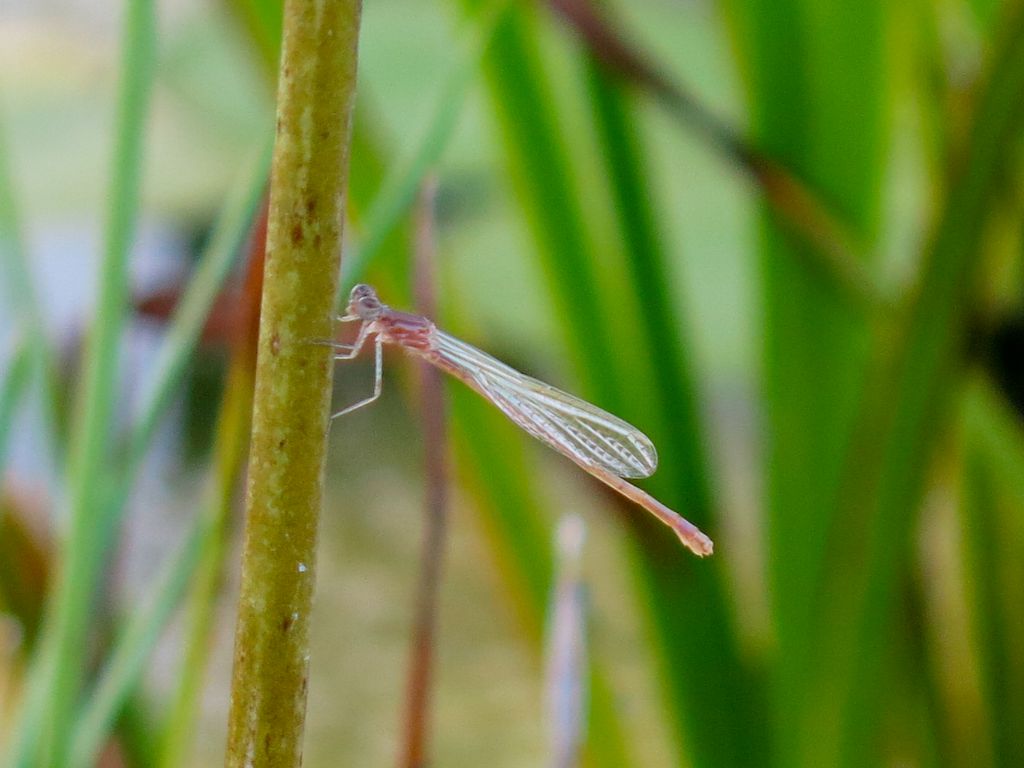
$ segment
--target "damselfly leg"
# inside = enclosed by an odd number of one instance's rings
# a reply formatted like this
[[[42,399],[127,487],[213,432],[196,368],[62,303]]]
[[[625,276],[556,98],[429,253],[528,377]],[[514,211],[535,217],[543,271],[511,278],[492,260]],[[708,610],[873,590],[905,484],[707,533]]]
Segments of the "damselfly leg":
[[[382,359],[383,341],[379,334],[374,338],[375,354],[375,377],[373,394],[333,414],[330,419],[333,420],[370,404],[380,397],[382,390]],[[369,324],[364,324],[361,328],[356,340],[352,345],[332,344],[332,348],[345,350],[340,354],[336,354],[334,360],[350,360],[355,358],[359,353],[364,345],[369,333]]]
[[[355,358],[361,350],[370,332],[370,323],[363,323],[360,328],[356,338],[352,344],[346,344],[338,342],[327,342],[327,345],[332,347],[337,353],[334,358],[336,360],[350,360]],[[351,318],[343,317],[338,319],[343,322],[348,322]]]

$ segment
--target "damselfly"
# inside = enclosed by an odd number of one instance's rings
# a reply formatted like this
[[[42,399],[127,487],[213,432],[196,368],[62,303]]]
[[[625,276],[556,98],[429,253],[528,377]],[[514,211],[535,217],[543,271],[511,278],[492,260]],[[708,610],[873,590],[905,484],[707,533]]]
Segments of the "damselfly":
[[[381,393],[383,344],[398,346],[461,380],[499,408],[513,422],[572,461],[616,491],[646,509],[674,531],[685,546],[701,557],[713,553],[713,541],[688,521],[625,479],[651,476],[657,466],[657,453],[651,441],[635,427],[591,404],[514,370],[486,353],[441,331],[426,317],[395,310],[382,303],[372,287],[360,283],[351,290],[346,314],[339,321],[361,323],[353,344],[329,343],[338,351],[335,360],[352,360],[372,336],[375,344],[375,383],[372,395],[332,415],[334,419],[375,401]]]

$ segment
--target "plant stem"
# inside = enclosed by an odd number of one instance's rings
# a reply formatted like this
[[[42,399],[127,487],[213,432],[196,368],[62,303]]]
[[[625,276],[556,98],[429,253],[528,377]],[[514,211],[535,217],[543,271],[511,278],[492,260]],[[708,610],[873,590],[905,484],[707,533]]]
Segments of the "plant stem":
[[[226,766],[299,766],[301,758],[309,656],[309,620],[312,604],[317,527],[323,492],[323,474],[332,370],[330,349],[310,342],[330,337],[339,266],[351,120],[356,81],[356,59],[361,3],[357,0],[288,0],[285,6],[275,145],[246,507],[247,511],[226,760]]]

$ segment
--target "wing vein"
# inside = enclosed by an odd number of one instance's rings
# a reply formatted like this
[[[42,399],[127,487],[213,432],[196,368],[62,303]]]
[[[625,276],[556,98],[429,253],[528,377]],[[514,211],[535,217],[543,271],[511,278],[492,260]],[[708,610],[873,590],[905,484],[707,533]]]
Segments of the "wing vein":
[[[439,330],[437,353],[448,362],[467,372],[479,391],[498,406],[510,419],[530,434],[556,450],[587,466],[598,467],[622,477],[647,477],[657,467],[657,454],[649,438],[630,424],[587,402],[519,372],[480,350]]]

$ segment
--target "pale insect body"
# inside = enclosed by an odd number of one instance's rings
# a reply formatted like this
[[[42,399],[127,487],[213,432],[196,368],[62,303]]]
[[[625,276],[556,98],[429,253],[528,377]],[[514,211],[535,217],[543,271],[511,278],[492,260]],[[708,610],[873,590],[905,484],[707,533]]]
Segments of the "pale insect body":
[[[428,318],[394,310],[380,302],[374,290],[367,285],[357,285],[352,290],[343,322],[360,321],[362,325],[353,345],[330,344],[343,352],[335,357],[342,360],[354,358],[370,336],[374,336],[376,377],[373,395],[335,414],[335,418],[370,403],[381,394],[382,345],[386,343],[399,346],[460,379],[498,407],[510,419],[527,432],[567,457],[612,488],[642,506],[672,528],[687,547],[701,556],[712,553],[712,541],[694,526],[645,492],[621,479],[648,477],[657,468],[657,453],[651,441],[635,427],[589,403],[519,372],[484,352],[441,331]]]

